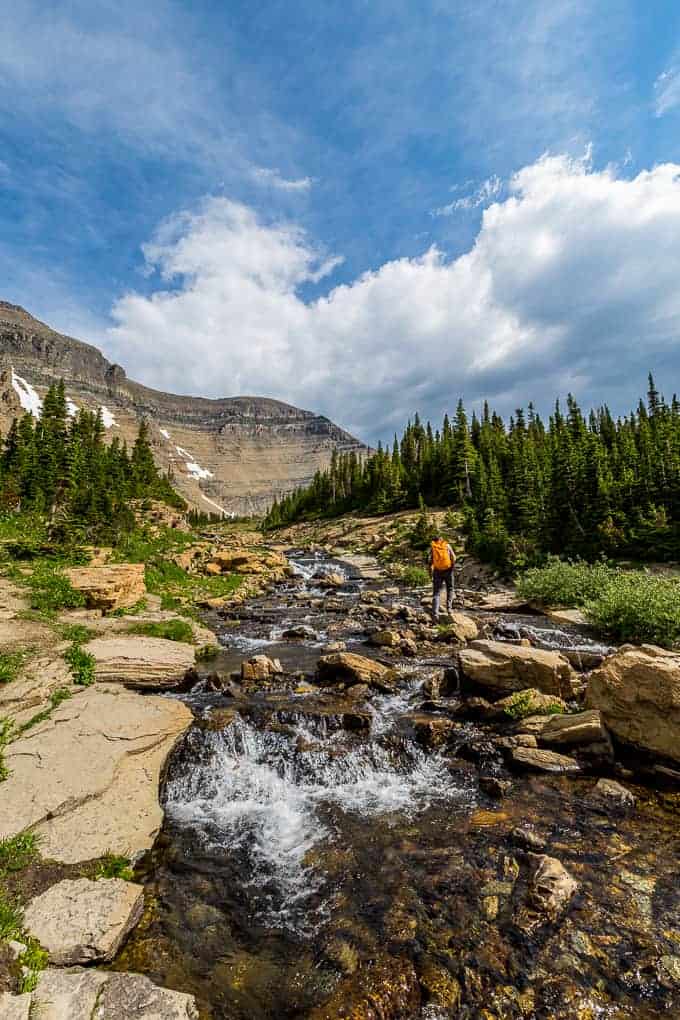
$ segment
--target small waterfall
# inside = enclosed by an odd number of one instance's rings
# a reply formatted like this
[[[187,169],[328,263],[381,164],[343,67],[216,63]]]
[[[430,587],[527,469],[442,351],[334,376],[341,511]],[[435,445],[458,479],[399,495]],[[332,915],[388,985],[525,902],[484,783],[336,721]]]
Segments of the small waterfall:
[[[399,698],[384,698],[373,707],[374,736],[363,741],[322,717],[300,716],[285,728],[279,721],[276,730],[257,728],[240,716],[224,731],[195,730],[165,789],[168,816],[185,828],[191,828],[209,851],[242,856],[252,889],[266,889],[266,896],[255,897],[258,921],[308,936],[327,916],[321,895],[325,876],[309,863],[310,851],[337,838],[344,814],[367,819],[398,813],[401,818],[414,816],[435,802],[470,795],[467,785],[455,785],[443,757],[425,753],[418,745],[402,738],[390,742],[380,739],[405,705]]]

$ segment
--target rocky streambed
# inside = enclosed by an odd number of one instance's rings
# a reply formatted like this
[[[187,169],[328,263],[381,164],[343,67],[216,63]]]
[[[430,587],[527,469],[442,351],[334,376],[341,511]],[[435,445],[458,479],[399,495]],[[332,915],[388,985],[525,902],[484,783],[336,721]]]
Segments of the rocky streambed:
[[[192,708],[194,723],[170,760],[163,789],[165,820],[159,837],[138,871],[147,893],[144,914],[114,963],[115,969],[142,972],[159,985],[193,994],[203,1017],[215,1020],[294,1018],[526,1020],[625,1020],[680,1016],[679,798],[667,757],[624,752],[596,709],[582,704],[589,677],[611,652],[580,629],[541,618],[480,608],[471,592],[464,610],[441,631],[430,627],[418,593],[404,592],[344,561],[292,553],[295,575],[242,607],[209,617],[224,650],[191,691],[171,695]]]

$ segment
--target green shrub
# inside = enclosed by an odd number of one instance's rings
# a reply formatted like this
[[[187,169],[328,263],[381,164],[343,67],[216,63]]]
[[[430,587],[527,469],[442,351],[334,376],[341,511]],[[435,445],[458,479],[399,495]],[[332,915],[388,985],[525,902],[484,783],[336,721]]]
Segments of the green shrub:
[[[64,654],[64,658],[70,667],[74,684],[85,686],[91,685],[95,680],[95,667],[96,663],[94,657],[85,651],[80,646],[73,644]]]
[[[586,603],[585,609],[589,622],[615,641],[637,643],[650,643],[672,648],[680,642],[680,580],[651,576],[642,572],[621,572],[613,575],[606,586],[597,596]]]
[[[68,578],[56,566],[46,563],[40,563],[33,572],[25,581],[31,590],[30,601],[31,608],[45,615],[51,615],[62,609],[83,607],[86,603],[83,594],[73,588]]]
[[[419,566],[406,566],[400,574],[400,578],[408,587],[422,587],[428,585],[430,581],[430,574],[426,568]]]
[[[520,720],[532,715],[546,715],[561,714],[563,710],[562,706],[557,702],[539,707],[534,703],[534,697],[531,689],[517,692],[509,698],[503,709],[506,715],[513,719]]]
[[[582,561],[565,561],[555,557],[550,557],[545,566],[530,569],[521,576],[517,583],[518,592],[522,597],[545,606],[580,607],[590,600],[597,598],[611,581],[619,572],[603,563],[589,564]]]
[[[112,611],[109,615],[113,617],[135,616],[147,610],[148,603],[146,598],[142,598],[131,606],[127,607],[120,607]]]
[[[103,879],[118,878],[128,881],[133,881],[133,870],[131,866],[130,860],[126,857],[109,852],[105,854],[99,863],[95,875],[95,879]]]
[[[38,838],[35,833],[25,832],[17,835],[0,840],[0,878],[8,873],[21,870],[37,857],[38,851]]]
[[[137,624],[130,628],[130,633],[152,637],[163,638],[171,641],[192,643],[194,639],[193,631],[191,625],[185,620],[174,619],[174,620],[155,622],[145,622]]]

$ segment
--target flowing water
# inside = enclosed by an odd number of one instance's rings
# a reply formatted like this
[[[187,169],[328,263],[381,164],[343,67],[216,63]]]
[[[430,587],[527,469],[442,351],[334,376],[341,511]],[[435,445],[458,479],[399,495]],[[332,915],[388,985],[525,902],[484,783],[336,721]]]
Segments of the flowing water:
[[[143,971],[159,983],[195,993],[203,1017],[218,1020],[299,1020],[324,1017],[516,1020],[624,1020],[680,1017],[680,1000],[657,979],[659,957],[680,957],[678,797],[634,784],[639,806],[633,818],[617,820],[593,812],[586,803],[594,778],[517,777],[500,805],[479,790],[478,769],[463,749],[491,735],[489,729],[457,721],[441,749],[425,747],[417,738],[431,662],[403,661],[397,691],[358,701],[296,686],[313,668],[325,643],[339,639],[361,654],[376,654],[363,644],[366,621],[353,613],[365,584],[341,564],[301,555],[293,582],[253,602],[231,620],[219,622],[224,650],[214,668],[224,675],[255,652],[279,658],[287,671],[301,675],[292,683],[229,699],[202,681],[185,697],[195,713],[196,723],[170,762],[164,793],[166,819],[159,840],[140,868],[148,891],[146,913],[115,966]],[[544,925],[529,936],[517,927],[517,912],[526,893],[527,866],[511,830],[528,824],[579,882],[579,893],[561,926]],[[607,651],[582,632],[509,615],[488,623],[506,640],[523,638],[592,658]],[[369,992],[377,964],[419,977],[423,1005],[406,1007],[398,996],[355,1007]],[[340,570],[345,582],[327,602],[321,574]],[[284,640],[285,629],[304,626],[314,631],[299,641]],[[409,602],[408,597],[382,596],[382,604]],[[337,1008],[339,989],[349,1006]],[[505,775],[497,756],[491,769]]]

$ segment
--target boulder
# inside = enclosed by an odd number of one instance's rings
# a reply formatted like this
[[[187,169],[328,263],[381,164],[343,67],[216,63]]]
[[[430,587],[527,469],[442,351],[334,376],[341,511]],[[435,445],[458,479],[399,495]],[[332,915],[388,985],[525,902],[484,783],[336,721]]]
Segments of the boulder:
[[[445,619],[448,634],[453,635],[458,642],[465,643],[473,640],[477,638],[479,634],[479,627],[475,620],[466,614],[456,611],[449,614],[448,620]]]
[[[116,685],[96,685],[80,690],[56,708],[47,719],[31,728],[5,748],[5,760],[11,774],[2,785],[0,801],[0,840],[29,828],[37,828],[43,856],[66,863],[87,861],[109,852],[133,857],[152,847],[164,816],[158,802],[159,777],[170,752],[192,721],[192,712],[178,700],[138,694]]]
[[[550,717],[540,732],[540,743],[559,746],[564,745],[570,746],[585,745],[601,742],[608,743],[609,737],[599,712],[594,709],[570,715],[554,715]]]
[[[248,681],[263,682],[283,673],[283,669],[281,664],[278,659],[273,660],[264,655],[256,655],[241,664],[241,680]]]
[[[588,706],[600,711],[604,722],[613,735],[621,741],[636,748],[680,763],[680,654],[649,645],[637,646],[623,646],[590,675],[586,699]]]
[[[571,697],[576,689],[576,675],[567,660],[557,652],[519,646],[491,640],[476,640],[457,654],[462,675],[477,684],[503,695],[528,688],[535,688],[543,693],[565,698]]]
[[[194,668],[196,659],[195,647],[187,643],[152,637],[120,636],[96,638],[83,647],[95,660],[96,680],[129,683],[152,687],[172,686],[183,681],[190,670]]]
[[[315,640],[317,636],[316,632],[306,625],[300,625],[289,628],[282,633],[282,639],[287,640]]]
[[[324,656],[317,662],[317,679],[320,684],[330,684],[341,683],[351,685],[359,683],[368,685],[387,692],[393,689],[395,678],[395,672],[382,664],[363,656],[347,652],[339,652]]]
[[[347,582],[344,576],[335,572],[331,572],[319,575],[315,575],[318,579],[318,586],[322,588],[336,588],[341,587]]]
[[[65,573],[73,587],[82,593],[88,608],[109,611],[133,606],[146,596],[145,565],[141,563],[126,563],[122,564],[93,567],[79,567],[67,569]]]
[[[258,551],[257,552],[245,549],[222,549],[215,552],[212,556],[211,562],[219,566],[221,572],[235,572],[240,574],[259,575],[268,574],[283,575],[288,565],[286,558],[279,553]]]
[[[48,968],[40,973],[36,989],[32,994],[32,999],[41,1020],[198,1020],[199,1015],[193,996],[159,987],[144,975],[129,973],[116,973],[77,967],[68,969]]]
[[[144,895],[142,886],[116,878],[98,880],[83,879],[64,880],[50,887],[47,891],[30,902],[24,913],[24,928],[47,950],[51,962],[58,965],[69,965],[112,961],[126,937],[139,920],[143,911]]]
[[[521,746],[511,748],[510,755],[512,762],[520,767],[541,772],[560,774],[573,774],[580,772],[580,767],[577,761],[573,758],[543,749]]]

